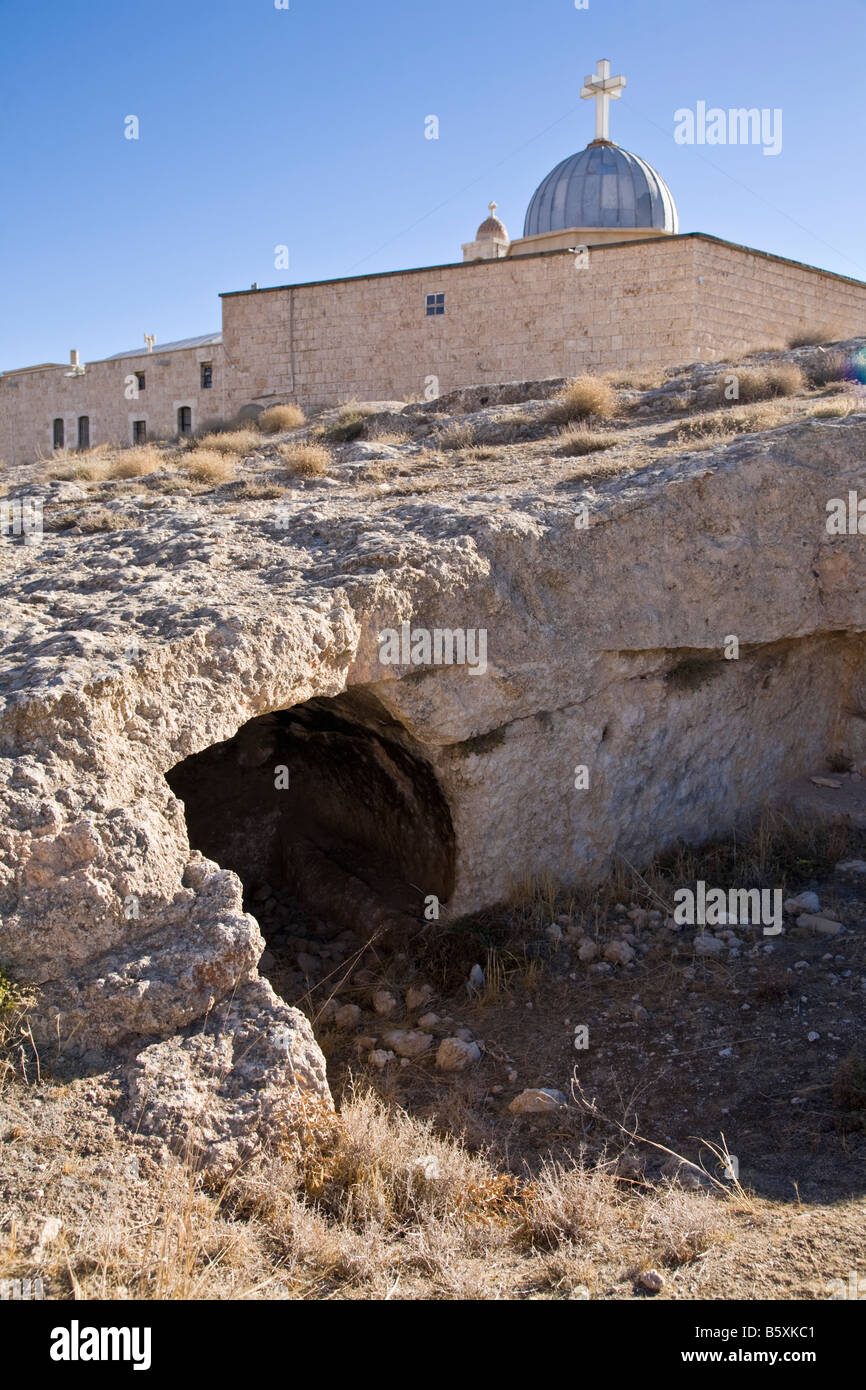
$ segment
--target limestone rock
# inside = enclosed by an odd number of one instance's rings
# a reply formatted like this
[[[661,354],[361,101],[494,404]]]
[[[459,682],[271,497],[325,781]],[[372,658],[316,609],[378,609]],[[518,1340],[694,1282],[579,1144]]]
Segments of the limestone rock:
[[[816,914],[820,912],[820,902],[817,894],[811,891],[804,891],[798,895],[785,900],[783,904],[783,910],[791,915],[802,914]]]
[[[391,1048],[399,1057],[412,1059],[422,1055],[430,1049],[433,1039],[429,1033],[419,1030],[390,1030],[383,1035],[383,1040],[387,1047]]]
[[[435,997],[435,992],[430,984],[422,983],[423,984],[410,986],[406,993],[406,1007],[408,1011],[413,1012],[423,1007]]]
[[[140,1051],[128,1068],[129,1099],[126,1117],[131,1126],[145,1134],[159,1136],[178,1154],[195,1153],[204,1167],[225,1174],[254,1153],[292,1131],[303,1108],[313,1102],[331,1110],[324,1061],[305,1016],[281,1001],[264,979],[246,985],[213,1010],[204,1029],[198,1023],[165,1040],[155,1042]]]
[[[450,1072],[460,1072],[480,1060],[481,1054],[479,1047],[473,1042],[468,1042],[456,1037],[442,1039],[436,1054],[436,1065],[439,1070]]]
[[[509,1103],[508,1110],[514,1114],[547,1114],[554,1113],[566,1105],[566,1098],[563,1093],[558,1090],[550,1088],[530,1088],[524,1090]]]
[[[466,985],[466,990],[470,997],[479,995],[483,990],[485,986],[485,975],[481,966],[477,963],[472,966]]]
[[[369,1054],[368,1059],[369,1063],[379,1070],[383,1070],[391,1060],[395,1060],[395,1052],[392,1050],[380,1049],[374,1049]]]
[[[394,992],[381,988],[374,992],[371,1002],[375,1012],[382,1017],[392,1017],[398,1009],[398,1000]]]
[[[866,875],[866,860],[850,860],[838,863],[835,867],[835,872],[837,875],[856,878]]]
[[[335,1016],[335,1022],[338,1027],[345,1030],[349,1030],[357,1026],[361,1019],[362,1013],[360,1007],[352,1003],[348,1003],[339,1007]]]
[[[722,954],[724,950],[724,943],[719,938],[709,935],[699,935],[694,938],[693,946],[696,956],[711,957],[718,956]]]
[[[609,943],[604,949],[604,959],[613,965],[623,965],[631,963],[635,957],[635,952],[632,947],[625,942],[617,940]]]
[[[834,936],[840,934],[843,930],[843,924],[830,918],[809,913],[803,913],[796,918],[796,926],[806,929],[816,934],[826,936]]]

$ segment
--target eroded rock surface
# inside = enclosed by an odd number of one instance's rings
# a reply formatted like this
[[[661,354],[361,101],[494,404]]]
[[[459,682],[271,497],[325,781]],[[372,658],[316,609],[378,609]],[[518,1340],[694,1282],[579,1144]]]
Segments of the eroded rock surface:
[[[192,849],[183,807],[166,779],[186,760],[253,730],[235,750],[257,747],[254,720],[349,693],[355,737],[383,740],[374,760],[407,810],[374,845],[364,818],[365,776],[345,790],[358,806],[338,824],[308,775],[304,792],[310,835],[290,839],[297,880],[325,857],[343,877],[342,917],[356,905],[358,937],[373,927],[380,887],[363,856],[396,862],[416,897],[395,899],[387,911],[417,918],[429,894],[452,916],[497,901],[520,876],[546,870],[568,883],[600,876],[616,854],[638,864],[678,836],[696,839],[734,824],[779,786],[837,754],[857,766],[866,758],[863,668],[866,590],[863,537],[827,535],[827,500],[866,490],[866,417],[844,419],[796,424],[697,453],[653,456],[646,436],[611,451],[619,470],[503,446],[495,458],[426,469],[416,441],[389,446],[393,482],[360,479],[348,445],[329,474],[259,498],[227,486],[208,493],[161,492],[158,478],[87,487],[13,474],[8,496],[42,495],[48,530],[37,546],[9,539],[0,548],[5,642],[0,750],[0,966],[41,986],[36,1040],[71,1051],[124,1046],[134,1053],[132,1102],[152,1127],[179,1134],[195,1112],[220,1163],[238,1156],[240,1135],[256,1132],[284,1089],[326,1098],[324,1067],[306,1022],[257,979],[264,941],[231,865]],[[382,665],[378,634],[406,623],[416,630],[485,630],[487,667]],[[423,815],[428,775],[448,814],[431,811],[426,833],[444,837],[424,858],[406,840]],[[261,756],[232,753],[231,777],[272,776],[268,743]],[[246,483],[274,480],[274,463],[264,456],[247,465]],[[256,843],[255,798],[247,798],[248,846]],[[526,396],[501,390],[490,410]],[[739,641],[738,660],[723,656],[730,635]],[[104,529],[87,529],[98,501]],[[261,844],[274,844],[263,809]],[[484,410],[470,391],[463,407]]]

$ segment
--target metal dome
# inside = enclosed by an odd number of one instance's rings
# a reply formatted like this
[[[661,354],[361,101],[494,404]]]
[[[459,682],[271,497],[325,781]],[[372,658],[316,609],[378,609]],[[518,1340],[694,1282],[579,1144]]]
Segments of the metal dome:
[[[644,160],[611,142],[594,141],[579,153],[565,159],[551,171],[538,187],[529,204],[524,225],[524,237],[574,227],[627,228],[650,228],[673,234],[678,232],[678,216],[673,196],[661,176]]]

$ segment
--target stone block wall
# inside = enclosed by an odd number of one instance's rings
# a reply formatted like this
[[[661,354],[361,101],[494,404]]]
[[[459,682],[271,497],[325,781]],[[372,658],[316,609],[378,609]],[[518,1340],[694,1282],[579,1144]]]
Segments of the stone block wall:
[[[79,417],[89,417],[91,444],[132,441],[134,420],[145,420],[148,438],[175,435],[179,406],[190,406],[194,431],[209,419],[227,419],[246,406],[293,400],[310,409],[350,400],[423,399],[469,385],[683,365],[698,360],[732,359],[754,347],[785,346],[793,334],[817,330],[837,340],[866,333],[866,284],[699,234],[591,247],[585,261],[566,250],[223,295],[223,343],[89,363],[83,377],[68,377],[68,366],[49,365],[0,376],[0,458],[11,464],[53,455],[53,419],[63,417],[66,447],[77,446]],[[147,387],[137,400],[126,399],[129,376],[145,370]],[[426,296],[444,295],[444,313],[427,316]],[[201,389],[200,363],[213,361],[213,388]]]
[[[153,353],[87,363],[83,376],[69,377],[70,365],[51,365],[0,375],[0,458],[10,466],[56,456],[52,423],[57,418],[63,419],[65,449],[78,447],[78,419],[88,417],[90,446],[102,443],[133,443],[134,421],[144,420],[147,438],[169,438],[177,433],[179,407],[190,406],[193,431],[209,419],[222,418],[225,412],[222,349],[219,343],[160,352],[158,346]],[[130,400],[130,378],[144,372],[146,388]],[[201,363],[213,362],[212,388],[201,388]]]
[[[866,335],[866,284],[708,237],[690,238],[694,259],[695,358],[715,360],[762,347],[786,347],[794,334],[816,332],[827,341]]]
[[[585,267],[568,251],[438,267],[223,296],[223,331],[228,363],[227,405],[233,411],[248,403],[290,399],[312,408],[352,399],[415,399],[467,385],[568,375],[587,370],[620,371],[734,357],[756,346],[784,346],[798,331],[822,329],[836,339],[866,333],[866,284],[698,234],[590,248]],[[426,316],[426,295],[445,294],[444,315]]]

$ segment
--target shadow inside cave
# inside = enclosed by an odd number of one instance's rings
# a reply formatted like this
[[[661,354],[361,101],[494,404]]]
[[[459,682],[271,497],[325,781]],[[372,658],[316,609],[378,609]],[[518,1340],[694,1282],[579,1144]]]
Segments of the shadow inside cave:
[[[255,914],[268,944],[261,968],[290,1002],[359,957],[372,941],[387,945],[409,938],[422,926],[424,901],[430,894],[447,903],[454,886],[455,837],[449,808],[423,751],[370,691],[358,688],[330,698],[322,697],[250,720],[230,739],[188,757],[165,774],[172,791],[183,802],[191,846],[238,875],[243,884],[245,909]]]

